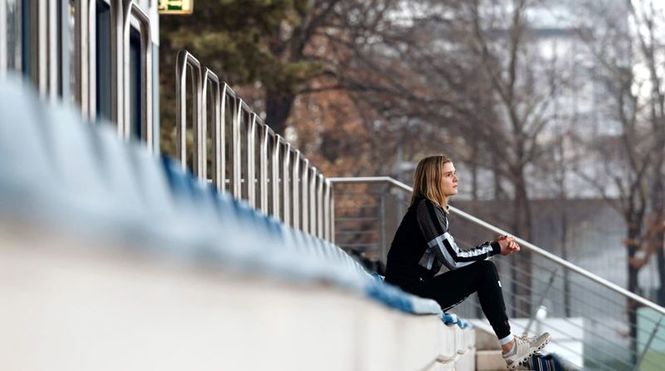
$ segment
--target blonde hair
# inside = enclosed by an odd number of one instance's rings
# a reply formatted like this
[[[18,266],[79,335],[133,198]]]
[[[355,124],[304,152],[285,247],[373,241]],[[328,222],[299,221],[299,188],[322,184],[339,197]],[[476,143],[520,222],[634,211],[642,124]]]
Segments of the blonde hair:
[[[420,160],[417,166],[414,177],[414,184],[412,196],[410,205],[414,205],[417,199],[422,198],[426,198],[445,209],[447,208],[447,199],[441,188],[441,181],[443,177],[443,168],[445,163],[452,162],[446,155],[441,154],[424,158]]]

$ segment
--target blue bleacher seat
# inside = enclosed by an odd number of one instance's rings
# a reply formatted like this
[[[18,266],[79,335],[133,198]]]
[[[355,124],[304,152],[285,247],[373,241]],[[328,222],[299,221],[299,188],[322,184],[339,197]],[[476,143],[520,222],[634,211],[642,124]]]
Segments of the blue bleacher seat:
[[[172,255],[221,266],[232,271],[297,282],[326,282],[367,297],[391,308],[410,313],[443,315],[441,309],[435,301],[414,296],[374,278],[359,263],[333,244],[287,226],[251,208],[246,202],[236,200],[205,182],[200,182],[171,158],[155,156],[138,143],[121,141],[111,124],[85,124],[75,112],[66,108],[46,106],[21,82],[11,81],[0,84],[0,108],[4,116],[0,124],[0,200],[5,204],[12,202],[15,208],[5,208],[0,212],[9,213],[31,205],[30,210],[46,217],[50,222],[76,230],[85,230],[104,238],[117,239],[153,252]]]

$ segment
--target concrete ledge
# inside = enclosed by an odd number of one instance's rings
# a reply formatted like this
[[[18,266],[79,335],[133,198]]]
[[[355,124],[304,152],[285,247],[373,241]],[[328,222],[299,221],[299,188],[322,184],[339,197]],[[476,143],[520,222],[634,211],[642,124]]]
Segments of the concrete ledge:
[[[455,370],[476,370],[476,357],[475,352],[472,348],[470,350],[461,355],[456,359],[455,364]]]
[[[474,332],[444,326],[436,316],[403,314],[357,295],[321,284],[294,285],[216,269],[205,264],[184,263],[175,259],[168,260],[138,253],[129,246],[107,246],[97,241],[60,235],[52,231],[36,230],[3,221],[0,226],[0,357],[4,369],[17,371],[30,370],[265,370],[355,370],[362,371],[443,369],[473,370],[474,352],[467,344]],[[445,364],[437,362],[442,354],[450,353],[464,353]]]
[[[476,363],[477,367],[476,370],[481,371],[487,371],[506,370],[506,364],[501,355],[501,350],[480,350],[476,352]]]

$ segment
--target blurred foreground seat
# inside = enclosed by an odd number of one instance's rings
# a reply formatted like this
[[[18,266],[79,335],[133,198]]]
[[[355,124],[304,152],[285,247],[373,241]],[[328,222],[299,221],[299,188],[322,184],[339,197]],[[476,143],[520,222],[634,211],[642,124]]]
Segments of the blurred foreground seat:
[[[83,123],[74,109],[43,104],[31,89],[15,80],[0,82],[0,297],[0,368],[10,370],[363,370],[474,370],[474,331],[442,324],[443,313],[434,301],[412,296],[368,274],[361,265],[333,244],[288,227],[196,179],[169,158],[156,156],[138,143],[120,141],[110,123]]]

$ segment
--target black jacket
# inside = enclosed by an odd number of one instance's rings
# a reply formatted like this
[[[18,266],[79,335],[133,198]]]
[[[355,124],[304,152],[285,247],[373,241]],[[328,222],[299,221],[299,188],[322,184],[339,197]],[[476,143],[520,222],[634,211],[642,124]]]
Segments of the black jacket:
[[[453,270],[487,258],[500,252],[500,245],[496,242],[485,242],[471,249],[463,250],[456,244],[454,239],[449,232],[448,214],[445,210],[426,198],[420,198],[408,210],[398,228],[390,248],[387,259],[386,278],[387,282],[406,288],[423,281],[430,279],[441,270],[442,266],[449,270]]]

